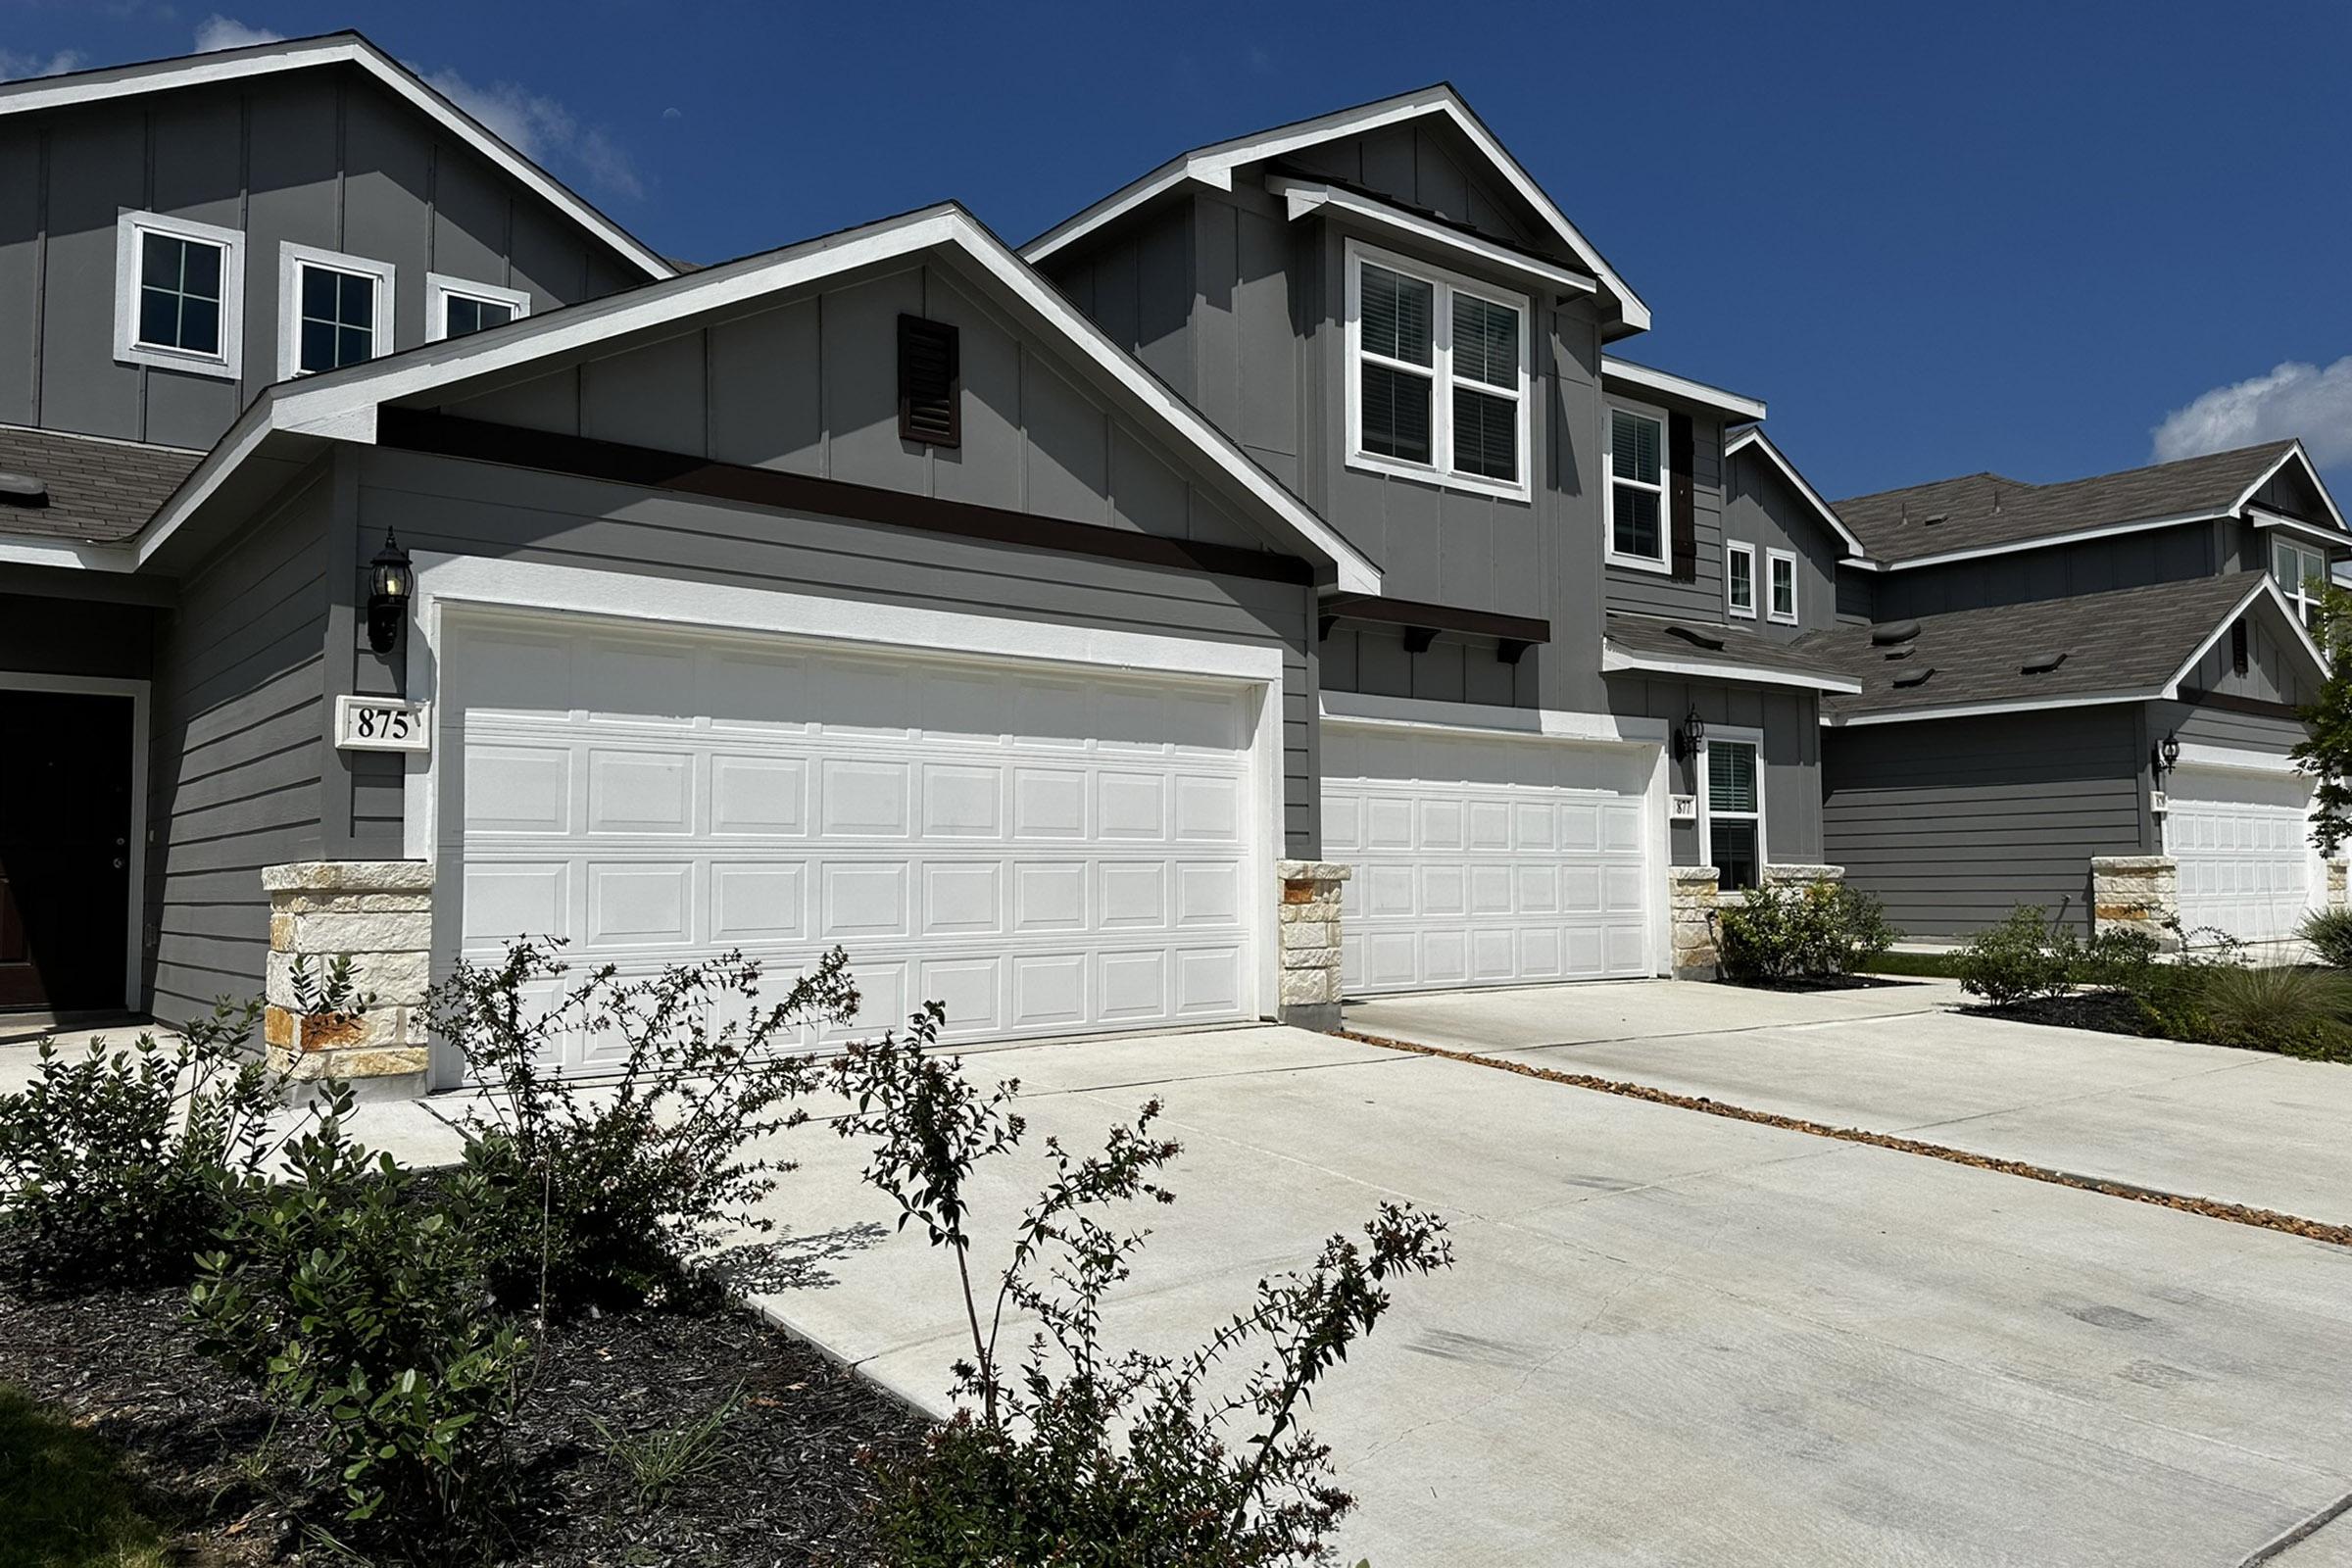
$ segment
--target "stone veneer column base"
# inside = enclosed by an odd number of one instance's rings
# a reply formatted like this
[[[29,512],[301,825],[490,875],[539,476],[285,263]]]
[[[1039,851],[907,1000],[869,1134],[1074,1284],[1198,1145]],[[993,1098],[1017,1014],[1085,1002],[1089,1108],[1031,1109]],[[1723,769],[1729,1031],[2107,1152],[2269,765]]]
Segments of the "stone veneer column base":
[[[1274,864],[1280,887],[1278,912],[1279,1019],[1284,1023],[1320,1032],[1332,1032],[1341,1028],[1341,950],[1342,885],[1351,877],[1351,867],[1344,863],[1283,859]]]
[[[2326,862],[2326,889],[2325,907],[2332,909],[2346,908],[2352,902],[2347,890],[2347,859],[2340,858],[2330,858]]]
[[[413,861],[314,861],[266,866],[262,877],[271,905],[264,1032],[270,1062],[305,1082],[332,1076],[347,1081],[362,1098],[394,1098],[420,1095],[426,1088],[430,1054],[422,1006],[428,985],[433,865]],[[374,999],[366,1014],[354,1017],[302,1013],[292,985],[295,963],[303,959],[314,980],[322,982],[332,961],[350,957],[355,986]]]
[[[1670,972],[1673,978],[1684,980],[1711,980],[1717,977],[1719,965],[1714,919],[1719,900],[1719,870],[1711,866],[1672,866],[1667,869],[1670,920]]]
[[[1762,881],[1772,885],[1810,885],[1823,882],[1841,883],[1845,877],[1845,867],[1823,864],[1768,864],[1762,870]]]
[[[2154,937],[2165,952],[2177,949],[2180,941],[2169,923],[2179,918],[2179,877],[2177,861],[2169,856],[2118,856],[2091,858],[2093,934],[2111,929],[2139,929]]]

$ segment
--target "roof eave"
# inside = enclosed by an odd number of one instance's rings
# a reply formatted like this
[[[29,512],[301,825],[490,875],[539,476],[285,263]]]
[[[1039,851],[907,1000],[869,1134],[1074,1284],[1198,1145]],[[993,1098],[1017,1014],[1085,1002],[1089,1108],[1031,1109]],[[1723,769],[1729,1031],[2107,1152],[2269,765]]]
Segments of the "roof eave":
[[[1602,671],[1651,673],[1734,681],[1745,684],[1785,686],[1830,694],[1859,695],[1861,683],[1840,677],[1762,666],[1710,662],[1702,659],[1678,659],[1637,651],[1604,638],[1602,653]]]

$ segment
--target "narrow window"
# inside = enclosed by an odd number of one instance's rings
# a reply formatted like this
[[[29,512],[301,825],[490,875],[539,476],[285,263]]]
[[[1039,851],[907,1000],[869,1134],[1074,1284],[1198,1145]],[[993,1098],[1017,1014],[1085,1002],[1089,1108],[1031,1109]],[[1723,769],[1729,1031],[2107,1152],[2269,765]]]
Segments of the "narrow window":
[[[959,331],[953,324],[903,315],[899,318],[899,399],[901,438],[906,441],[952,448],[959,445]]]
[[[1361,265],[1361,366],[1362,450],[1422,465],[1434,464],[1434,391],[1435,387],[1434,284],[1368,264]]]
[[[1356,466],[1422,476],[1489,493],[1526,494],[1528,312],[1524,301],[1485,292],[1465,279],[1384,255],[1376,261],[1349,247],[1348,338],[1351,438],[1349,461]]]
[[[286,243],[281,246],[281,293],[284,317],[280,360],[283,378],[321,372],[369,361],[392,350],[394,269],[387,263]]]
[[[427,273],[425,297],[427,341],[438,341],[501,326],[529,315],[529,294],[525,291],[436,273]]]
[[[1665,417],[1643,411],[1620,407],[1611,410],[1611,438],[1608,453],[1608,553],[1612,558],[1655,569],[1667,568]]]
[[[1758,884],[1761,865],[1761,821],[1758,746],[1755,742],[1731,740],[1710,736],[1703,745],[1709,857],[1719,873],[1719,886],[1727,890],[1752,888]]]
[[[1792,553],[1768,549],[1769,585],[1769,618],[1777,623],[1793,624],[1798,620],[1796,577],[1796,560]]]
[[[1756,613],[1755,562],[1755,546],[1746,543],[1731,542],[1726,545],[1726,572],[1728,609],[1731,615],[1752,618]]]
[[[242,235],[236,231],[145,213],[126,213],[118,221],[117,360],[234,378],[239,367],[239,304],[242,291]]]
[[[2315,627],[2320,598],[2320,589],[2327,579],[2328,562],[2325,551],[2282,538],[2275,538],[2273,548],[2273,573],[2284,595],[2306,627]]]

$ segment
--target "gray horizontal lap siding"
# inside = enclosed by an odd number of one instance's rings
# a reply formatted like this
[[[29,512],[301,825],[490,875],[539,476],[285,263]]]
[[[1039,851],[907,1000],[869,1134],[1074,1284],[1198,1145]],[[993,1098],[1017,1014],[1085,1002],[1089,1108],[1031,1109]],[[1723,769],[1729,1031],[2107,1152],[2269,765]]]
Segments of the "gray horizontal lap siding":
[[[2149,829],[2142,793],[2142,722],[2136,706],[2117,706],[1833,729],[1824,736],[1824,845],[1828,861],[1845,866],[1848,883],[1885,901],[1891,923],[1914,936],[1963,936],[1996,922],[2019,904],[2034,905],[2086,930],[2091,857],[2144,854]]]
[[[161,623],[154,685],[148,902],[154,1012],[168,1021],[206,1008],[216,998],[259,995],[269,947],[269,906],[261,885],[262,867],[321,856],[321,781],[324,757],[323,671],[328,601],[325,579],[332,492],[323,472],[300,487],[182,582],[179,606]]]

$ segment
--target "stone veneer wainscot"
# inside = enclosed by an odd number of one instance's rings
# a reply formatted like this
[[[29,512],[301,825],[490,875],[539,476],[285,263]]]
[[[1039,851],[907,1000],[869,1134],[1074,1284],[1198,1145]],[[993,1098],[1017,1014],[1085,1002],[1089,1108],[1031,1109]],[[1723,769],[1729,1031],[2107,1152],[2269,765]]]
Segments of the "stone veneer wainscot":
[[[267,866],[262,875],[271,906],[265,1036],[271,1061],[302,1081],[336,1076],[370,1098],[422,1094],[430,1062],[423,1004],[429,980],[434,866],[416,861],[313,861]],[[374,1000],[361,1017],[304,1014],[294,994],[293,975],[298,958],[321,982],[333,961],[351,958],[354,984]]]

